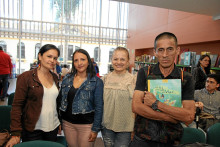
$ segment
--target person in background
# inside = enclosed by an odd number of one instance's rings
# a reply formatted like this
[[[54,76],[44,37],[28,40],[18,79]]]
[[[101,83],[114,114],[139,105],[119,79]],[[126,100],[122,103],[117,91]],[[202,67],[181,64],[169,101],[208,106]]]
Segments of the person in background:
[[[100,77],[99,72],[99,68],[97,64],[94,60],[94,58],[91,58],[91,60],[95,69],[96,74],[99,78]]]
[[[30,70],[34,69],[38,67],[38,65],[37,61],[33,63],[30,69]]]
[[[59,80],[61,78],[61,74],[62,70],[61,69],[60,64],[57,60],[56,68],[56,72],[58,75]]]
[[[200,89],[206,88],[205,87],[206,79],[208,74],[210,74],[211,60],[209,55],[201,55],[201,56],[197,64],[197,68],[193,71],[193,75],[195,82],[195,90]]]
[[[38,57],[39,67],[32,70],[27,71],[18,76],[17,81],[15,94],[12,106],[11,115],[11,123],[10,127],[11,133],[11,138],[7,143],[6,147],[13,147],[13,145],[20,143],[21,137],[23,142],[35,140],[39,140],[56,141],[57,137],[57,133],[61,132],[60,122],[58,118],[57,105],[56,101],[58,94],[58,78],[51,70],[55,65],[60,54],[59,49],[55,46],[51,44],[46,44],[39,50]]]
[[[0,46],[0,79],[2,86],[2,96],[1,94],[0,96],[1,101],[4,101],[4,99],[7,95],[8,87],[9,83],[8,81],[12,71],[12,64],[10,56],[4,52],[2,46]],[[0,95],[1,93],[1,92],[0,90]]]
[[[199,127],[203,129],[205,131],[212,125],[216,123],[220,123],[220,91],[217,91],[217,89],[220,85],[220,82],[219,75],[213,74],[208,74],[207,77],[205,85],[205,88],[204,88],[200,90],[195,90],[195,94],[194,95],[196,103],[195,106],[201,109],[202,111],[200,115],[199,123]]]
[[[61,76],[61,81],[64,77],[64,75],[65,77],[68,72],[69,74],[69,69],[68,69],[66,64],[64,64],[62,69]]]
[[[127,69],[129,65],[129,53],[127,49],[123,47],[118,47],[113,51],[112,61],[112,65],[114,69],[112,72],[102,77],[104,84],[104,97],[103,95],[104,103],[104,107],[103,120],[102,124],[104,128],[102,130],[102,135],[105,147],[128,147],[131,140],[131,133],[133,130],[134,124],[134,120],[135,116],[131,108],[133,94],[136,81],[136,77],[128,72]]]
[[[59,107],[62,120],[62,124],[65,136],[69,147],[93,147],[98,133],[101,129],[101,125],[103,112],[103,83],[101,79],[97,77],[90,57],[87,51],[83,49],[78,49],[73,53],[72,64],[72,69],[71,73],[67,74],[62,81],[61,88],[58,99],[59,103]]]
[[[180,51],[177,40],[176,36],[172,33],[168,32],[163,32],[156,37],[154,43],[154,54],[158,59],[158,63],[149,67],[145,67],[141,68],[138,72],[137,80],[132,102],[132,108],[133,112],[137,114],[135,121],[134,134],[134,138],[129,147],[171,147],[179,144],[183,133],[183,128],[180,122],[186,123],[186,125],[190,124],[194,119],[195,112],[194,91],[194,82],[191,74],[180,70],[175,64],[174,61],[176,57]],[[181,99],[182,103],[182,107],[178,107],[170,106],[157,100],[153,93],[146,91],[148,88],[147,79],[181,79],[182,83],[181,89],[182,95]],[[146,74],[147,70],[149,72],[149,74]]]

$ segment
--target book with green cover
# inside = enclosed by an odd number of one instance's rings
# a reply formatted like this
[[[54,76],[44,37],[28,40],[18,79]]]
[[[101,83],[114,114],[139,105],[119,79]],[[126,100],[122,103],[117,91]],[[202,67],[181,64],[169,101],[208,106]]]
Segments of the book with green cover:
[[[157,99],[161,102],[171,106],[180,107],[182,107],[181,96],[181,79],[149,79],[148,82],[148,91],[154,94]]]

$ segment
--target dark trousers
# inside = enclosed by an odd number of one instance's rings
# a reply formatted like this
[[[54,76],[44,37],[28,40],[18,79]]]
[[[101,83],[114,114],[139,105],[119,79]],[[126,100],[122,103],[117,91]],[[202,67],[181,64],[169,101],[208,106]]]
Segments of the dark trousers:
[[[3,92],[1,97],[0,98],[2,98],[2,99],[6,97],[8,89],[9,82],[8,84],[9,76],[9,74],[2,74],[4,75],[0,75],[0,78],[2,85]]]
[[[136,136],[134,136],[133,140],[129,145],[129,147],[173,147],[173,145],[169,144],[159,143],[161,142],[156,142],[148,140],[144,140]]]
[[[204,130],[206,133],[208,129],[208,128],[212,126],[212,125],[216,123],[220,123],[220,119],[215,119],[209,118],[211,119],[207,118],[200,118],[199,123],[199,125],[198,126]]]
[[[35,130],[32,132],[26,131],[28,130],[23,129],[22,134],[22,142],[24,142],[38,140],[52,141],[56,142],[57,140],[58,127],[54,130],[49,132],[45,132],[41,130]]]

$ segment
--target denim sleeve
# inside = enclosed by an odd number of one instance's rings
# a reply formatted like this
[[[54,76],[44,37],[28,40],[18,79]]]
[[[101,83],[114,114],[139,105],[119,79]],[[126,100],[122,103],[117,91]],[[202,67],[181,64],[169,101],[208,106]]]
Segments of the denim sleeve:
[[[102,119],[103,113],[103,85],[104,87],[102,80],[98,78],[96,82],[97,82],[96,85],[94,92],[94,99],[95,113],[94,120],[92,128],[92,131],[97,132],[99,132],[101,128]]]

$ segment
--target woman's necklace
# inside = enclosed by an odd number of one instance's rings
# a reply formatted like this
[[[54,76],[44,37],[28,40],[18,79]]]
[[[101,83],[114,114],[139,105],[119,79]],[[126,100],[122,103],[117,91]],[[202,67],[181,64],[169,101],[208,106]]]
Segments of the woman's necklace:
[[[82,83],[86,80],[87,77],[80,78],[82,77],[75,75],[74,78],[73,82],[73,86],[76,88],[80,87]]]

